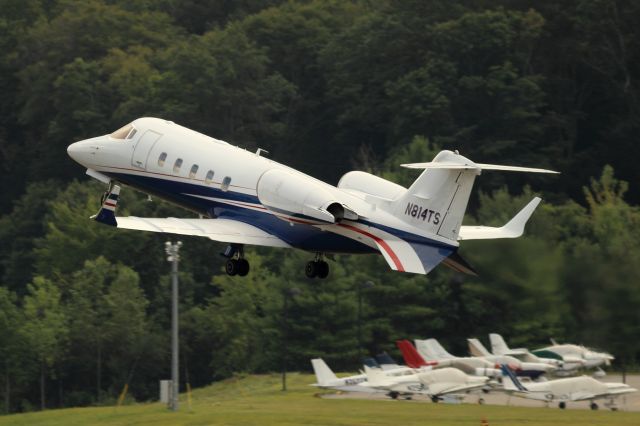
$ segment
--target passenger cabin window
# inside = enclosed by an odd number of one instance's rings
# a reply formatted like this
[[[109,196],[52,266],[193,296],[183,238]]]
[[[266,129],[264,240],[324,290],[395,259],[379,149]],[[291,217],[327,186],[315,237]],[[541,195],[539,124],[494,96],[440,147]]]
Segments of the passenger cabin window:
[[[183,162],[184,161],[180,158],[177,158],[175,162],[173,168],[173,172],[177,174],[178,173],[179,173],[181,166]]]
[[[195,178],[198,169],[198,165],[194,164],[191,168],[190,170],[189,177],[190,178],[192,179]]]
[[[136,132],[136,130],[133,126],[132,124],[127,124],[127,125],[117,130],[111,134],[110,133],[110,137],[114,139],[118,139],[122,140],[133,137],[133,136]]]
[[[161,153],[158,159],[158,165],[161,167],[163,167],[165,163],[165,161],[167,157],[167,153],[166,152],[162,152],[164,153]]]
[[[214,172],[211,170],[209,170],[205,178],[205,182],[207,185],[211,184],[212,180],[213,180]]]
[[[229,185],[230,187],[231,177],[227,176],[223,179],[221,186],[221,190],[226,191],[228,191]]]

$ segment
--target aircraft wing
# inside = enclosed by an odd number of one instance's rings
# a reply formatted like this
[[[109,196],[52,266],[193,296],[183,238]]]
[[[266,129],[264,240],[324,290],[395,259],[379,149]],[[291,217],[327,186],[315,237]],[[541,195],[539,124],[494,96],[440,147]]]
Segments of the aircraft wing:
[[[144,218],[132,216],[128,217],[116,217],[117,228],[136,230],[184,235],[188,235],[206,237],[212,240],[229,243],[257,245],[275,247],[291,247],[288,243],[254,226],[234,220],[226,219],[198,219],[192,218],[188,219],[172,218]]]
[[[489,239],[512,238],[520,237],[523,234],[525,225],[541,201],[540,197],[536,197],[531,201],[505,225],[501,227],[473,226],[460,226],[458,240]]]
[[[154,232],[205,237],[215,241],[229,243],[257,245],[275,247],[291,247],[289,244],[277,237],[249,224],[231,219],[205,219],[187,218],[183,219],[170,217],[166,218],[116,217],[115,212],[118,203],[120,188],[117,184],[105,196],[100,211],[91,218],[103,224],[119,228]]]

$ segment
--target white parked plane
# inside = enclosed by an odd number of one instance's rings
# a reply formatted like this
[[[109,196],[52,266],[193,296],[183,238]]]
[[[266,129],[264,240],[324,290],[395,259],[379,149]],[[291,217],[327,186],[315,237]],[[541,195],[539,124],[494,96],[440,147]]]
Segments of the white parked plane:
[[[457,253],[460,240],[514,238],[522,235],[526,222],[541,200],[536,197],[503,227],[461,226],[474,180],[484,170],[493,170],[556,173],[549,170],[475,163],[455,152],[441,151],[431,162],[402,165],[424,171],[408,189],[379,177],[360,171],[353,171],[344,175],[335,187],[261,156],[261,149],[253,153],[165,120],[154,118],[140,118],[113,133],[74,143],[68,147],[68,154],[87,169],[87,174],[108,184],[109,189],[95,220],[118,228],[201,236],[228,243],[226,270],[231,275],[247,275],[250,263],[244,258],[243,246],[247,244],[301,249],[317,254],[306,266],[306,276],[325,278],[330,270],[323,256],[332,253],[381,253],[392,270],[425,274],[442,262],[460,272],[475,273]],[[115,217],[120,188],[117,183],[166,199],[201,215],[199,219]]]
[[[559,355],[564,359],[581,359],[585,368],[597,368],[604,365],[609,366],[615,357],[609,353],[592,350],[581,345],[569,344],[558,344],[555,340],[551,339],[552,345],[544,348],[539,349],[534,351],[534,354],[542,356],[546,353]]]
[[[550,381],[527,384],[526,387],[521,383],[513,372],[506,365],[502,365],[504,390],[520,397],[550,402],[559,401],[559,408],[564,409],[567,401],[591,401],[590,406],[593,411],[599,408],[595,400],[602,399],[608,400],[606,405],[613,410],[617,409],[614,403],[616,398],[622,395],[638,391],[636,389],[622,383],[605,383],[588,376],[565,378]]]
[[[352,392],[381,392],[385,389],[378,389],[374,387],[367,386],[362,384],[368,381],[365,373],[346,377],[338,378],[322,358],[311,359],[312,366],[316,377],[317,383],[313,385],[321,388]],[[400,377],[413,376],[416,371],[411,368],[403,366],[382,370],[376,369],[382,371],[385,376],[396,379]],[[390,396],[396,398],[399,394],[390,392]],[[365,369],[369,367],[365,366]]]
[[[389,395],[395,398],[399,395],[412,395],[417,394],[428,395],[434,403],[440,401],[444,395],[454,394],[458,394],[475,390],[480,389],[486,386],[490,378],[484,377],[470,376],[455,368],[450,367],[431,370],[418,371],[414,374],[399,376],[389,376],[385,371],[378,369],[371,369],[365,365],[365,373],[368,380],[360,385],[364,387],[369,387],[389,392]]]
[[[548,363],[540,362],[534,362],[522,361],[516,357],[505,355],[495,355],[490,353],[478,339],[474,338],[467,338],[469,350],[472,355],[486,360],[495,364],[507,364],[516,369],[518,376],[527,376],[534,380],[544,374],[554,372],[557,368],[557,367]]]
[[[557,367],[555,375],[564,375],[573,373],[578,369],[584,366],[585,362],[582,358],[568,355],[564,357],[557,354],[553,354],[549,353],[550,357],[539,356],[534,354],[525,348],[510,349],[500,334],[492,333],[489,336],[493,355],[503,355],[512,356],[526,362],[540,362],[549,364]]]

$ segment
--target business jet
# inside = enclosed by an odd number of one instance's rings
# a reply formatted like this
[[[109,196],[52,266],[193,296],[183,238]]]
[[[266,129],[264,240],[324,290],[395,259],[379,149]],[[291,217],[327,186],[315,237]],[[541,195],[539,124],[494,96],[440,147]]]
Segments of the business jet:
[[[615,399],[622,395],[638,391],[636,389],[622,383],[605,383],[588,376],[581,376],[528,384],[525,387],[507,365],[502,365],[502,371],[504,376],[503,383],[505,391],[519,397],[550,402],[559,401],[559,408],[565,409],[567,401],[590,401],[590,408],[595,411],[599,408],[595,400],[604,399],[608,400],[605,405],[616,411]]]
[[[204,237],[229,244],[223,254],[227,257],[226,272],[230,275],[247,275],[250,264],[244,256],[244,245],[255,245],[300,249],[316,254],[306,265],[305,272],[308,277],[326,278],[330,271],[324,255],[331,254],[381,253],[392,270],[425,275],[441,262],[460,272],[475,274],[474,269],[457,254],[460,240],[514,238],[521,236],[525,225],[540,201],[537,196],[503,227],[461,226],[475,177],[485,170],[549,173],[558,173],[549,170],[475,163],[456,152],[445,150],[436,155],[432,162],[407,164],[401,166],[424,170],[409,189],[374,175],[360,171],[347,172],[335,187],[264,157],[261,148],[253,153],[165,120],[156,118],[140,118],[112,133],[73,143],[66,149],[71,158],[86,168],[88,175],[108,184],[101,208],[93,218],[100,223],[119,228]],[[169,201],[198,214],[201,218],[148,218],[115,216],[121,184]]]

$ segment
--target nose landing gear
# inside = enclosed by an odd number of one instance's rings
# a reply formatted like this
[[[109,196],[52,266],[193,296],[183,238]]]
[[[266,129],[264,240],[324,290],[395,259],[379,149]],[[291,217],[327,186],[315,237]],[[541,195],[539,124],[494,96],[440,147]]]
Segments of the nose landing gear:
[[[315,260],[308,262],[305,267],[305,273],[308,278],[312,278],[317,277],[323,279],[327,277],[329,273],[329,266],[327,262],[322,259],[322,254],[317,252]]]

